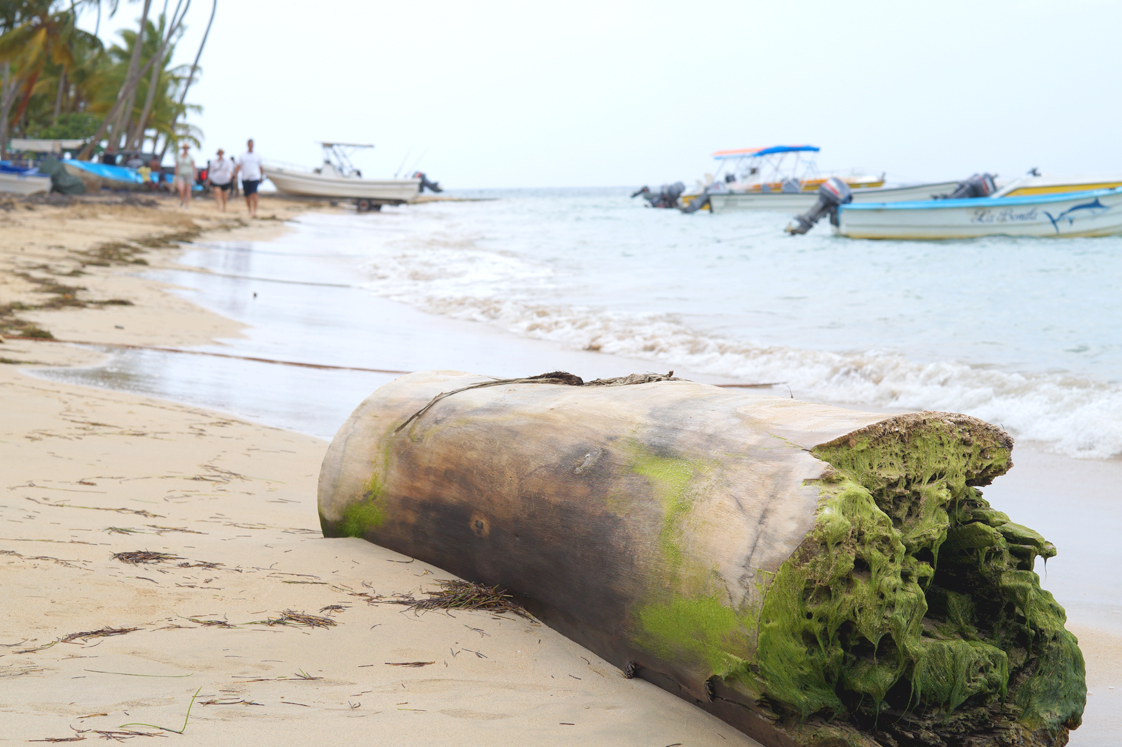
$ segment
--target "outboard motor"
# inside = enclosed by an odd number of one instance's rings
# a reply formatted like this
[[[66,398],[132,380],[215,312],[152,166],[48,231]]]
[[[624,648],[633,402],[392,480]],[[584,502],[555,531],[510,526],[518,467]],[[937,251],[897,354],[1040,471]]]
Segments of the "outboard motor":
[[[786,232],[795,235],[806,234],[826,213],[830,214],[830,223],[835,226],[839,226],[838,213],[838,206],[852,202],[852,193],[849,185],[837,177],[829,177],[818,189],[818,201],[812,209],[803,215],[796,216],[793,222],[785,228]]]
[[[421,180],[420,191],[422,194],[426,188],[435,193],[439,193],[443,191],[438,182],[430,181],[423,172],[415,172],[412,178]]]
[[[958,184],[957,188],[950,195],[941,195],[939,199],[958,199],[986,197],[997,191],[994,176],[988,173],[976,174]]]
[[[710,204],[710,199],[709,190],[707,187],[702,193],[696,196],[687,204],[683,206],[678,207],[684,214],[691,214],[704,208]]]
[[[678,200],[685,189],[685,185],[681,182],[677,182],[669,185],[662,185],[657,193],[654,192],[645,186],[631,195],[631,198],[642,195],[651,207],[660,208],[671,208],[678,207]]]

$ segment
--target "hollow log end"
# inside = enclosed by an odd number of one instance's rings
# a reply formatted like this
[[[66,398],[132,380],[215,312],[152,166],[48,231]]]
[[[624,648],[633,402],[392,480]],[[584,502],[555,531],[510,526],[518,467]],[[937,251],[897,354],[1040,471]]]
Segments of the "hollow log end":
[[[1065,629],[1065,612],[1039,584],[1034,559],[1054,555],[1056,549],[1042,537],[991,508],[977,489],[1011,468],[1012,439],[1000,429],[968,416],[939,413],[918,413],[888,418],[819,446],[811,452],[832,467],[820,480],[821,496],[815,525],[795,554],[775,573],[760,613],[756,686],[779,715],[776,724],[799,744],[1018,745],[1063,745],[1080,722],[1086,698],[1084,662],[1075,637]]]

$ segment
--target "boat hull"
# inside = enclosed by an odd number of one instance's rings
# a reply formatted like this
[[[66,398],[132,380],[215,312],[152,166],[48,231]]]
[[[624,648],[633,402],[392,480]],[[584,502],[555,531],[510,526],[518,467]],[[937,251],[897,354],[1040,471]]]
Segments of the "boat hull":
[[[1081,192],[1122,187],[1122,174],[1113,173],[1110,174],[1087,175],[1071,177],[1029,176],[1018,179],[1004,187],[993,196],[1004,197],[1019,197],[1035,195]]]
[[[29,195],[49,191],[51,187],[50,177],[38,175],[26,175],[10,173],[0,173],[0,193],[23,195]]]
[[[87,192],[97,194],[101,189],[138,191],[146,188],[145,183],[134,170],[124,167],[73,160],[66,160],[61,162],[67,172],[81,180]]]
[[[814,206],[818,199],[817,192],[789,193],[776,192],[766,193],[743,193],[731,192],[710,194],[710,204],[713,212],[721,212],[741,210],[804,211]],[[931,199],[933,195],[949,193],[958,186],[957,180],[948,182],[930,183],[900,187],[861,189],[852,190],[854,202],[888,202],[926,200]]]
[[[313,173],[274,167],[265,167],[264,172],[279,192],[296,195],[334,198],[367,200],[375,204],[400,204],[408,202],[420,194],[420,179],[380,180],[326,176]]]
[[[840,210],[837,233],[851,238],[928,240],[972,238],[997,235],[1036,237],[1089,237],[1122,234],[1122,188],[1077,193],[1036,196],[843,205]]]

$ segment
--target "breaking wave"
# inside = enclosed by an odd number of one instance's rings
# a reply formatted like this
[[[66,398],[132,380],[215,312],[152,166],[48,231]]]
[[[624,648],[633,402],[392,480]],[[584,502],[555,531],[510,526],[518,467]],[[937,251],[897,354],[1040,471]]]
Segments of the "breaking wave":
[[[1033,441],[1073,457],[1104,459],[1122,453],[1122,390],[1117,386],[1060,374],[1022,374],[995,367],[948,361],[921,363],[884,350],[831,352],[765,344],[699,329],[675,314],[622,311],[599,304],[580,305],[569,300],[580,297],[579,279],[547,262],[532,261],[513,254],[480,249],[473,240],[435,229],[421,238],[415,235],[387,242],[363,267],[370,291],[435,314],[485,323],[525,337],[551,341],[572,349],[584,349],[648,360],[669,368],[679,368],[756,383],[781,383],[797,398],[893,409],[923,409],[960,411],[1000,425],[1019,439]]]

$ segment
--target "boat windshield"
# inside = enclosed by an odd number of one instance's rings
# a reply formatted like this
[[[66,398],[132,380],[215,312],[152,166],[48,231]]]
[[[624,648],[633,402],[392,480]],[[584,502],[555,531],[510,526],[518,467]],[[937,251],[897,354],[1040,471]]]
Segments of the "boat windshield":
[[[359,149],[371,149],[375,147],[370,144],[361,144],[330,142],[320,142],[324,152],[324,163],[331,165],[338,174],[345,177],[356,176],[361,176],[361,172],[354,166],[350,158],[350,153]]]

